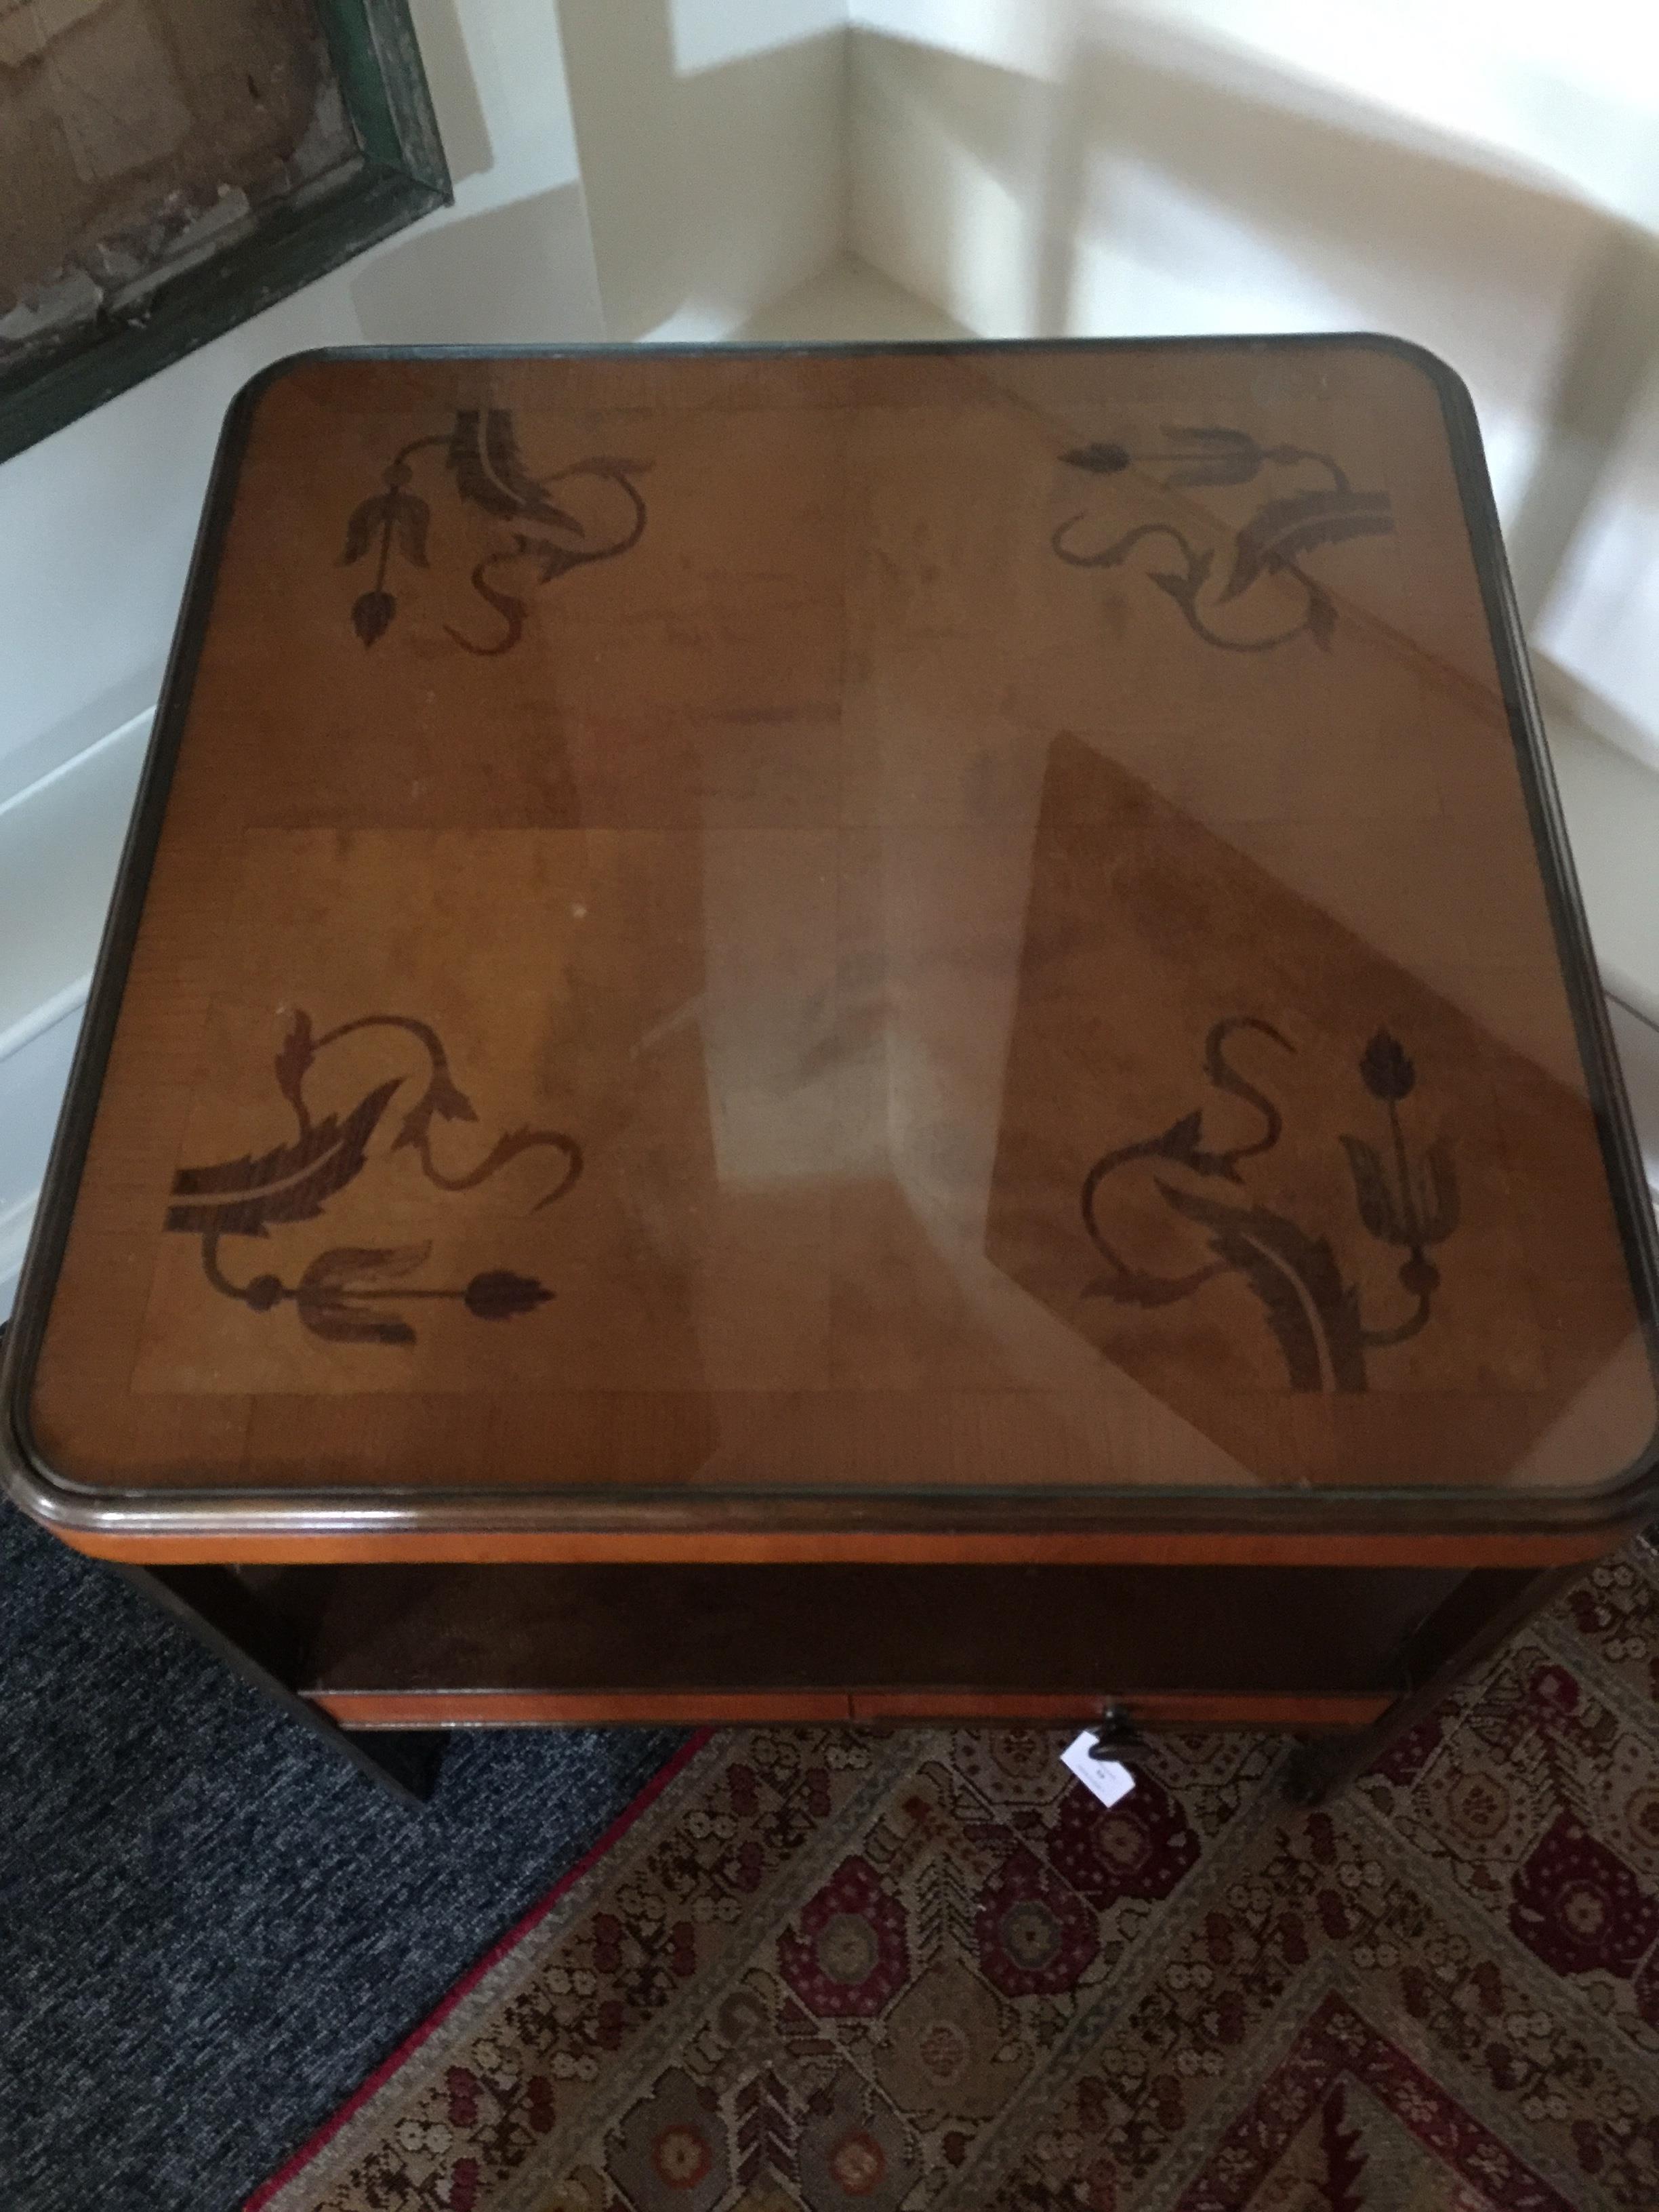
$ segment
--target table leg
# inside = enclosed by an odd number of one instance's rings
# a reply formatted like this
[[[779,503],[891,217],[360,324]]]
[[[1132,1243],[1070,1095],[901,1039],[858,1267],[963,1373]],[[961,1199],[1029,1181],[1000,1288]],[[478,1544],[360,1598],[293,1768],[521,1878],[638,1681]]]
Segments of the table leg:
[[[295,1632],[260,1605],[256,1594],[227,1567],[211,1565],[138,1568],[118,1565],[116,1571],[241,1675],[392,1795],[410,1804],[422,1803],[432,1793],[448,1739],[441,1730],[347,1730],[296,1694],[292,1684],[301,1677],[302,1655]]]
[[[1464,1676],[1585,1572],[1582,1565],[1546,1571],[1481,1569],[1471,1571],[1406,1641],[1400,1656],[1405,1686],[1400,1697],[1376,1723],[1364,1730],[1301,1744],[1285,1774],[1285,1793],[1298,1805],[1314,1807],[1357,1778],[1401,1736],[1434,1711]]]

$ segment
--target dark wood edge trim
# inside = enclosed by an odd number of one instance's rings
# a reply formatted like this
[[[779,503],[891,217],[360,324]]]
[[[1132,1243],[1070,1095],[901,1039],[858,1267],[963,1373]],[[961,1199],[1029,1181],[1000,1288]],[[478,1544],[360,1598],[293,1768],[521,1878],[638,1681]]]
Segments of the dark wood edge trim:
[[[721,1691],[707,1692],[301,1692],[303,1698],[343,1728],[356,1730],[507,1726],[701,1723],[746,1724],[798,1721],[884,1723],[903,1722],[1090,1723],[1112,1701],[1097,1692],[1067,1693],[965,1691]],[[1311,1696],[1262,1694],[1139,1693],[1119,1701],[1136,1722],[1168,1726],[1218,1725],[1288,1729],[1363,1729],[1389,1711],[1388,1695]]]
[[[847,1692],[796,1691],[773,1693],[729,1690],[705,1693],[659,1692],[301,1692],[307,1702],[351,1732],[394,1729],[630,1724],[759,1724],[803,1720],[846,1723],[852,1717]]]
[[[1385,343],[1425,374],[1439,397],[1535,850],[1618,1229],[1638,1313],[1650,1371],[1659,1399],[1659,1226],[1602,988],[1472,396],[1462,379],[1426,349],[1397,340]],[[1659,1417],[1643,1449],[1603,1492],[1609,1498],[1641,1496],[1649,1512],[1659,1503],[1654,1495],[1659,1467]]]
[[[70,1488],[58,1480],[31,1442],[27,1419],[34,1370],[69,1231],[165,811],[197,666],[212,607],[218,559],[228,527],[233,489],[252,419],[252,387],[245,387],[228,411],[216,447],[181,605],[96,957],[91,983],[9,1322],[0,1335],[0,1486],[42,1525],[58,1529],[78,1523]]]

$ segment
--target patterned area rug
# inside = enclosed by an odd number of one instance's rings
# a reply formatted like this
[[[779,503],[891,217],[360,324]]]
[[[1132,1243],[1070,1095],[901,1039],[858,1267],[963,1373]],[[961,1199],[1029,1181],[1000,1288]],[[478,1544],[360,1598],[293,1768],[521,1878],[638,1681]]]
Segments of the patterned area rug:
[[[313,2144],[250,2203],[268,2212],[896,2212],[902,2207],[1164,2212],[1655,2212],[1659,2184],[1659,1566],[1640,1546],[1590,1577],[1450,1705],[1328,1808],[1299,1814],[1281,1797],[1282,1741],[1219,1735],[1161,1741],[1139,1757],[1134,1791],[1109,1813],[1060,1766],[1060,1736],[1008,1731],[725,1731],[694,1744],[594,1856],[484,1964]]]

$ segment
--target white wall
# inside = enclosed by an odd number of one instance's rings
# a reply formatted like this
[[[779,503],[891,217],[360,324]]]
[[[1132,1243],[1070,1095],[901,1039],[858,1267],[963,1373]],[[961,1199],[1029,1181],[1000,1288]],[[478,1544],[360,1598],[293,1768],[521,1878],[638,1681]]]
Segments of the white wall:
[[[841,254],[844,228],[845,0],[559,0],[583,183],[606,326],[612,337],[699,340],[726,336],[759,307],[799,285]]]
[[[1650,772],[1659,771],[1659,375],[1650,371],[1621,432],[1597,470],[1580,530],[1565,551],[1560,578],[1538,626],[1538,643],[1569,684],[1580,717],[1638,757]],[[1659,854],[1650,865],[1650,894],[1659,886]]]

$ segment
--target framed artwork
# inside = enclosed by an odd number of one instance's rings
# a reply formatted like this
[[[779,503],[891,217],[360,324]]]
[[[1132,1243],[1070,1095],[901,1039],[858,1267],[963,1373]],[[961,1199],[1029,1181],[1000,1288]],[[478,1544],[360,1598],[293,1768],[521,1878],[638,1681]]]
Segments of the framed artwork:
[[[450,199],[449,176],[405,0],[0,0],[0,460],[9,457]]]

